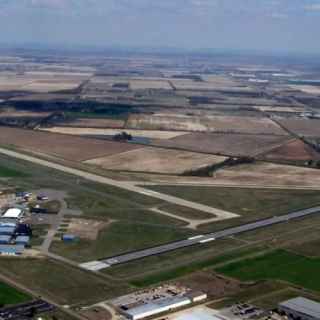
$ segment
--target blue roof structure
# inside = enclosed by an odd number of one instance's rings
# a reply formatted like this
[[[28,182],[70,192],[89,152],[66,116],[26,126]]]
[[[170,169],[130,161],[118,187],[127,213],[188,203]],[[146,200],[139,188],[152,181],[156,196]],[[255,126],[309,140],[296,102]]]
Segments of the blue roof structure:
[[[30,237],[28,236],[17,236],[15,240],[16,244],[28,244],[30,240]]]
[[[24,246],[20,245],[0,245],[0,254],[18,255],[23,253],[24,249]]]
[[[13,235],[15,233],[15,229],[17,228],[14,227],[4,227],[0,228],[0,235]]]
[[[0,242],[1,244],[5,244],[10,243],[12,237],[8,235],[0,235]]]

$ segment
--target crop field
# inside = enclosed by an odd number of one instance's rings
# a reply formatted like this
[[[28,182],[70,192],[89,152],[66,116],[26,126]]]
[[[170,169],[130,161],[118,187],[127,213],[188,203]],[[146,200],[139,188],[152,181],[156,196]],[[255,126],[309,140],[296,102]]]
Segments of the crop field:
[[[231,263],[221,268],[217,268],[216,271],[230,277],[236,278],[245,281],[253,281],[273,279],[285,281],[304,288],[320,292],[320,279],[317,271],[320,266],[320,259],[316,258],[313,259],[298,255],[282,250],[277,250],[273,252],[268,253],[263,256],[250,259],[246,259],[239,262]]]
[[[29,258],[23,259],[14,258],[10,259],[1,259],[0,272],[14,280],[19,282],[33,290],[35,290],[45,298],[47,297],[60,304],[87,304],[97,302],[109,298],[115,294],[120,293],[127,289],[123,284],[114,282],[110,280],[106,281],[84,271],[74,268],[46,259],[41,259]]]
[[[83,161],[88,159],[106,155],[109,155],[134,149],[141,146],[136,146],[132,144],[118,143],[118,142],[90,139],[74,136],[57,134],[6,127],[0,127],[0,144],[5,145],[11,145],[22,148],[29,151],[42,153],[69,160],[78,161]]]
[[[70,121],[64,122],[61,126],[63,127],[61,128],[68,127],[73,127],[78,128],[76,127],[83,128],[123,128],[125,123],[125,121],[120,119],[116,119],[98,118],[77,118],[75,119]]]
[[[300,119],[290,118],[288,119],[283,119],[279,120],[280,123],[289,130],[300,136],[309,137],[320,137],[320,120],[312,119]]]
[[[191,90],[206,91],[210,91],[218,89],[223,89],[229,87],[230,87],[230,80],[228,81],[226,80],[222,81],[216,78],[215,79],[211,79],[211,81],[196,81],[185,79],[172,79],[171,82],[174,87],[177,90]]]
[[[293,113],[304,112],[304,108],[300,107],[279,106],[278,106],[255,106],[254,109],[264,112],[278,112]]]
[[[283,135],[288,135],[285,131],[271,120],[267,118],[227,116],[212,116],[202,117],[183,115],[157,114],[153,115],[145,115],[131,115],[127,122],[126,127],[134,129],[172,130],[193,131],[206,131],[222,133],[241,133],[260,134]]]
[[[89,77],[89,75],[83,74],[62,73],[48,72],[34,72],[32,73],[27,73],[23,75],[18,75],[14,73],[10,73],[1,75],[0,80],[0,91],[28,91],[38,93],[54,92],[57,91],[74,89],[78,87],[81,83]]]
[[[233,156],[253,156],[267,151],[275,147],[282,145],[290,139],[288,136],[260,135],[232,134],[208,133],[192,133],[164,141],[155,141],[155,145],[179,148],[196,152],[204,152],[216,154],[221,154]]]
[[[320,188],[320,175],[318,170],[293,166],[269,163],[257,162],[257,163],[241,165],[234,167],[224,168],[216,172],[214,180],[211,181],[217,185],[244,186],[270,186],[307,187]]]
[[[133,90],[154,89],[170,90],[174,90],[173,89],[169,83],[168,81],[158,80],[160,81],[150,80],[131,80],[130,82],[129,80],[130,86],[130,88]]]
[[[80,127],[75,127],[73,122],[72,127],[66,126],[59,126],[47,128],[43,128],[40,130],[54,133],[58,133],[74,135],[86,135],[105,136],[103,135],[109,136],[113,136],[120,133],[125,132],[135,137],[144,137],[154,139],[171,139],[185,134],[188,132],[172,131],[148,130],[121,129],[103,128],[97,128],[91,127],[93,128],[87,127],[88,128]]]
[[[0,112],[0,118],[8,118],[12,117],[17,118],[42,118],[47,117],[51,114],[47,112],[38,112],[24,111],[20,110],[22,111],[6,111]]]
[[[208,166],[219,163],[225,160],[226,158],[220,156],[201,154],[191,152],[166,149],[149,147],[143,148],[121,153],[121,154],[88,160],[86,163],[97,165],[107,169],[123,171],[152,172],[177,174],[194,169]]]
[[[320,160],[320,153],[318,153],[309,146],[300,140],[296,139],[273,149],[260,157],[266,160],[277,161],[275,160],[282,161],[299,161],[316,160]]]
[[[26,302],[32,299],[29,295],[28,295],[2,282],[0,282],[0,305],[11,305]]]
[[[320,95],[320,90],[319,86],[305,85],[290,85],[289,87],[292,89],[301,91],[309,94]]]

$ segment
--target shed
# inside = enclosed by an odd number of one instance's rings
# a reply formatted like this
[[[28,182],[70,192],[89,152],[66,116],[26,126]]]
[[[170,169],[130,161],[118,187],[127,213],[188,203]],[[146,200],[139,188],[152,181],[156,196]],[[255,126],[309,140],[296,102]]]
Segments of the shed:
[[[63,234],[61,238],[63,240],[61,241],[68,242],[72,242],[76,240],[78,238],[74,235],[70,234]]]

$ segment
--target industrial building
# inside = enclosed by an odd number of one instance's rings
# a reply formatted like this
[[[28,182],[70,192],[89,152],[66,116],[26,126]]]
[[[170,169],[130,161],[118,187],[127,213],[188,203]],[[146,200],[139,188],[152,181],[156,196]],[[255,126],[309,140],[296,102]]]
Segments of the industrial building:
[[[9,235],[0,235],[0,244],[9,244],[11,241],[12,237]]]
[[[28,245],[30,241],[30,237],[28,236],[17,236],[15,240],[15,243],[18,245],[24,245],[24,246]]]
[[[8,235],[12,236],[15,232],[16,228],[12,226],[13,227],[7,226],[5,227],[1,227],[0,230],[0,235]]]
[[[1,245],[0,243],[0,255],[21,255],[25,249],[24,246],[18,245]]]
[[[4,213],[2,217],[4,218],[13,219],[20,219],[23,215],[24,213],[22,209],[18,208],[11,208],[9,209]]]
[[[185,306],[191,303],[190,299],[186,297],[181,296],[179,297],[171,298],[155,302],[150,302],[128,310],[125,313],[128,318],[132,320],[137,320],[152,316],[175,309]]]
[[[156,300],[122,311],[126,316],[128,318],[132,320],[137,320],[146,318],[152,316],[158,315],[162,313],[171,311],[185,306],[190,304],[199,302],[204,300],[208,297],[205,293],[199,292],[191,292],[186,295],[166,298],[167,299]]]
[[[317,319],[320,320],[320,303],[316,302],[312,300],[301,297],[297,297],[297,298],[292,299],[282,302],[278,305],[278,308],[279,312],[285,314],[288,318],[298,320],[313,320]]]

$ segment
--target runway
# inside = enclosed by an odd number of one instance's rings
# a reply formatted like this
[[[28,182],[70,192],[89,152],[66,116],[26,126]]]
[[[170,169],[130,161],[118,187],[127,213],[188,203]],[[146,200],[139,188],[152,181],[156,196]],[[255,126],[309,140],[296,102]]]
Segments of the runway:
[[[149,248],[120,255],[86,263],[79,265],[84,268],[95,271],[136,260],[151,256],[157,255],[183,248],[192,246],[205,244],[212,241],[236,235],[238,234],[263,228],[273,225],[308,216],[313,214],[320,213],[320,206],[315,207],[294,212],[285,215],[277,216],[238,226],[207,234],[195,236],[187,239]]]

